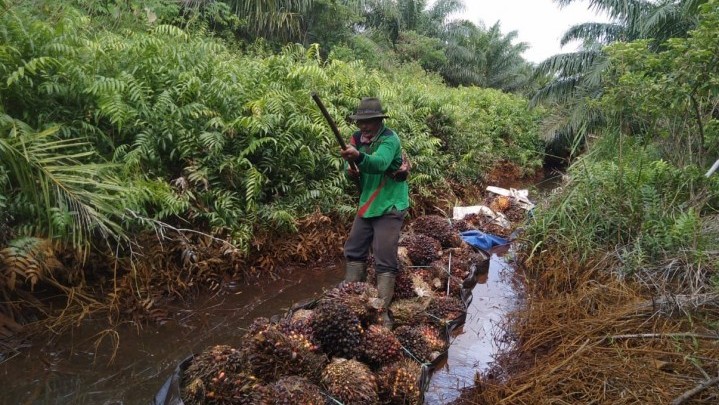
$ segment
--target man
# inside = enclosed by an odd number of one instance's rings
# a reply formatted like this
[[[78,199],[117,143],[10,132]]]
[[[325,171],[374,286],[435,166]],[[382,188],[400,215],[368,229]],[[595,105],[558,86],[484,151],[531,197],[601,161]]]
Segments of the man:
[[[385,126],[383,119],[387,118],[377,98],[363,98],[354,115],[350,116],[360,130],[353,134],[350,144],[341,153],[343,159],[356,165],[357,171],[347,165],[348,176],[358,180],[361,191],[358,212],[354,220],[349,237],[344,246],[344,253],[346,260],[345,281],[365,281],[367,276],[367,259],[371,248],[375,261],[378,293],[384,304],[383,318],[385,326],[392,327],[387,311],[393,297],[395,280],[398,269],[397,251],[400,233],[409,203],[409,196],[406,176],[397,175],[402,163],[402,151],[399,138],[395,132]]]

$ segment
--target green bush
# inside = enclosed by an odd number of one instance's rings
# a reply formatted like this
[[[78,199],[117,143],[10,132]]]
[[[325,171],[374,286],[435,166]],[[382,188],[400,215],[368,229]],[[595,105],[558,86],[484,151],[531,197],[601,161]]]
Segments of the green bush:
[[[122,202],[133,213],[116,218],[127,229],[140,225],[133,218],[148,217],[170,222],[189,221],[195,226],[229,238],[246,250],[257,228],[292,230],[296,219],[315,210],[348,214],[355,208],[350,186],[340,172],[342,165],[335,140],[309,94],[318,91],[346,137],[354,130],[345,119],[354,109],[362,96],[380,96],[389,113],[388,126],[396,129],[416,164],[411,187],[426,191],[450,181],[471,182],[482,178],[483,171],[499,160],[510,160],[530,170],[540,165],[541,148],[536,139],[538,113],[530,111],[525,100],[493,90],[446,88],[439,79],[413,64],[383,72],[368,68],[360,61],[322,60],[317,44],[307,48],[292,44],[279,53],[240,53],[223,41],[168,25],[148,24],[149,30],[128,29],[96,30],[88,22],[89,16],[70,10],[59,11],[50,22],[30,8],[15,7],[0,16],[0,79],[1,109],[10,117],[37,131],[55,127],[57,139],[78,140],[75,152],[87,152],[77,164],[115,164],[114,173],[124,181]],[[35,221],[30,212],[17,211],[18,225]],[[12,184],[2,183],[2,196],[16,193]],[[12,136],[5,127],[0,137]],[[58,207],[65,214],[70,208]]]

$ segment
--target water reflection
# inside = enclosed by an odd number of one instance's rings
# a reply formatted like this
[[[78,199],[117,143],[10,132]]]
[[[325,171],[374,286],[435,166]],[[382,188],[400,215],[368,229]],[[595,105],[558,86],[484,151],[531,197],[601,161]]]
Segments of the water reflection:
[[[510,266],[505,259],[506,248],[492,253],[488,273],[480,277],[472,292],[473,298],[469,307],[465,324],[452,339],[446,364],[435,372],[425,397],[425,404],[447,404],[458,398],[461,389],[474,386],[474,374],[487,368],[498,348],[494,336],[503,317],[516,303],[516,294],[509,279],[511,275]]]

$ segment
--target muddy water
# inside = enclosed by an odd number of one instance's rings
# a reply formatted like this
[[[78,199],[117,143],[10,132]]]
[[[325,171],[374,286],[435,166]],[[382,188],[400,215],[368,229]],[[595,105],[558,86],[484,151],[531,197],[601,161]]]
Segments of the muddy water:
[[[500,323],[504,314],[511,310],[517,301],[517,295],[512,287],[511,278],[513,274],[506,247],[492,252],[488,274],[480,279],[472,292],[473,298],[468,310],[465,325],[451,340],[447,361],[444,367],[436,371],[432,378],[431,383],[425,396],[425,404],[432,405],[449,403],[458,398],[462,389],[473,387],[475,373],[486,369],[499,349],[495,336],[501,336]]]
[[[220,344],[235,345],[243,330],[257,317],[283,314],[292,304],[317,296],[341,281],[342,273],[338,264],[320,269],[297,269],[291,276],[256,287],[243,286],[236,290],[226,289],[216,294],[200,298],[188,308],[175,308],[176,318],[160,327],[146,326],[140,330],[128,325],[119,329],[119,335],[103,335],[103,331],[90,324],[49,342],[39,338],[20,354],[0,364],[0,404],[148,404],[180,360],[211,345]],[[475,372],[487,366],[496,350],[493,334],[496,324],[512,305],[515,297],[505,274],[508,265],[503,258],[493,253],[489,273],[473,290],[473,298],[462,333],[453,338],[446,366],[435,373],[426,397],[425,404],[445,404],[459,396],[459,389],[472,386]],[[113,358],[113,342],[119,338],[119,347]],[[105,324],[100,319],[95,325]]]
[[[119,348],[113,359],[113,335],[105,335],[96,349],[95,345],[103,331],[89,325],[81,327],[73,333],[48,343],[46,338],[31,343],[30,348],[0,364],[0,404],[92,404],[109,405],[149,403],[180,360],[211,345],[220,344],[233,344],[255,317],[281,315],[295,303],[311,298],[340,282],[343,274],[337,265],[320,269],[297,269],[291,276],[259,286],[243,286],[235,291],[227,289],[219,293],[201,298],[189,308],[176,308],[177,319],[160,327],[145,327],[141,330],[128,325],[119,330]],[[102,325],[105,321],[99,320],[95,325]]]

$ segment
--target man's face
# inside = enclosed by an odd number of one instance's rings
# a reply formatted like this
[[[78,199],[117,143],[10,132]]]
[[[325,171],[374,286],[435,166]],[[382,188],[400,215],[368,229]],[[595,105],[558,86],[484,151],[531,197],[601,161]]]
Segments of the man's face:
[[[356,121],[356,124],[362,134],[366,136],[370,136],[374,135],[378,132],[381,127],[382,119],[370,119],[368,120],[360,120]]]

